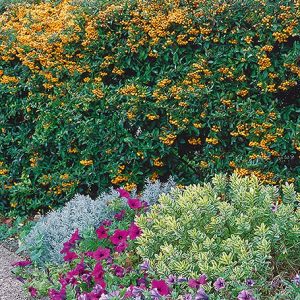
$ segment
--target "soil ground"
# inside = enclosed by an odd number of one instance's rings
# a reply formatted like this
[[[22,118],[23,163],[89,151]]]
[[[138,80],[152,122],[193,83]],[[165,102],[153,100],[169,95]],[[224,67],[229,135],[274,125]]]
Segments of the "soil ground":
[[[15,279],[11,272],[12,268],[11,264],[22,259],[14,253],[10,251],[2,245],[0,243],[0,300],[27,300],[22,289],[22,283]]]

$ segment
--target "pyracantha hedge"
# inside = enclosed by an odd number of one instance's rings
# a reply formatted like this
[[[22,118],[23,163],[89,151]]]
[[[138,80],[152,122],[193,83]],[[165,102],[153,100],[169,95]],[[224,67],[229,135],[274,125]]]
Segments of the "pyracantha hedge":
[[[181,179],[184,184],[198,182],[219,171],[228,172],[236,171],[240,175],[255,174],[266,183],[279,184],[286,180],[293,182],[299,174],[299,123],[299,50],[299,1],[285,0],[275,2],[270,0],[232,1],[195,0],[187,1],[172,0],[95,1],[64,0],[60,1],[38,1],[32,4],[24,2],[6,10],[0,15],[0,184],[1,210],[12,210],[18,213],[48,209],[61,203],[78,192],[94,195],[111,185],[124,185],[128,189],[141,185],[146,177],[166,179],[170,174]]]

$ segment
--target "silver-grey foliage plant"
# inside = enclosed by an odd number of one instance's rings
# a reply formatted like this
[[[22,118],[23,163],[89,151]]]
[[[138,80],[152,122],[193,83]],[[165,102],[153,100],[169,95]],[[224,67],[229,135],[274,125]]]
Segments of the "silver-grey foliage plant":
[[[140,200],[145,201],[149,204],[151,205],[155,204],[158,200],[158,199],[162,194],[166,194],[170,192],[172,188],[173,188],[177,185],[172,177],[170,177],[167,182],[164,183],[158,180],[154,181],[154,182],[149,179],[146,180],[144,189],[141,194],[141,195],[137,196],[135,191],[134,191],[132,196],[135,197],[135,196],[139,197]]]
[[[29,233],[25,238],[22,243],[21,249],[29,253],[32,260],[38,264],[42,265],[48,262],[55,263],[59,263],[63,261],[63,257],[60,251],[63,247],[64,242],[66,242],[77,228],[82,233],[90,228],[99,226],[103,221],[112,217],[117,212],[112,204],[116,199],[120,199],[118,191],[112,188],[109,192],[103,193],[94,201],[89,196],[77,195],[63,207],[55,211],[50,212],[45,216],[41,217]],[[161,195],[170,191],[176,184],[171,177],[165,184],[158,180],[154,182],[147,180],[143,191],[139,196],[140,199],[146,201],[151,205],[155,203]],[[126,198],[121,199],[121,205],[127,206]],[[136,191],[133,191],[131,197],[137,197]]]

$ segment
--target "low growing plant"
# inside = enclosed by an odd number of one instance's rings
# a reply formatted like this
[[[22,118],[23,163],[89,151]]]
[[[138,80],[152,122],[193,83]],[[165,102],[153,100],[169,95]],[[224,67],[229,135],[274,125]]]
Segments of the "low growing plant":
[[[126,291],[125,287],[131,282],[136,282],[140,277],[140,282],[146,283],[146,276],[143,272],[139,274],[135,269],[140,261],[133,251],[135,248],[134,241],[141,232],[134,222],[135,215],[140,213],[148,208],[148,204],[136,198],[131,198],[129,193],[120,188],[119,195],[127,205],[111,218],[102,221],[100,226],[95,230],[87,230],[81,234],[77,228],[64,244],[60,252],[63,256],[64,264],[56,265],[48,264],[43,268],[31,268],[32,261],[28,260],[15,263],[17,267],[23,267],[23,269],[18,269],[16,273],[24,279],[29,292],[33,297],[49,295],[50,299],[54,300],[73,299],[98,299],[102,295],[108,294],[107,290],[111,291],[110,299],[117,299],[120,294],[131,293],[131,290]]]
[[[23,248],[29,252],[32,260],[40,264],[47,262],[62,262],[62,257],[60,251],[64,242],[69,238],[71,233],[77,228],[81,231],[85,230],[91,226],[96,226],[106,219],[112,217],[113,213],[113,207],[109,207],[109,203],[118,198],[118,194],[115,190],[110,193],[100,196],[96,201],[92,200],[89,196],[77,195],[62,208],[56,211],[54,211],[41,218],[33,228],[26,238],[24,239]]]
[[[23,237],[27,235],[30,231],[34,223],[26,218],[27,217],[17,217],[17,218],[10,221],[6,220],[8,222],[4,222],[5,219],[2,219],[0,215],[0,242],[5,240],[9,238],[15,238],[15,239]]]
[[[211,279],[224,278],[224,289],[220,290],[220,299],[234,299],[241,289],[245,288],[246,282],[251,279],[259,298],[267,295],[276,294],[283,279],[288,278],[298,271],[300,266],[299,252],[300,236],[299,209],[297,205],[299,198],[295,192],[293,185],[286,185],[281,191],[273,187],[260,184],[258,178],[254,177],[241,178],[236,175],[232,175],[229,180],[223,174],[213,177],[212,183],[201,185],[192,185],[182,190],[173,190],[170,194],[161,196],[158,203],[154,205],[146,215],[139,216],[136,220],[143,233],[137,240],[139,246],[136,252],[144,259],[149,260],[150,264],[158,276],[166,276],[172,274],[195,278],[204,273]]]
[[[25,286],[32,297],[49,296],[51,300],[123,300],[127,299],[144,300],[169,300],[173,299],[182,300],[222,300],[226,299],[251,300],[261,299],[262,283],[261,279],[256,276],[245,278],[239,273],[240,277],[233,281],[231,276],[227,276],[212,258],[211,265],[215,267],[215,272],[206,269],[207,274],[198,272],[188,274],[183,269],[167,274],[160,271],[161,263],[153,264],[153,260],[144,259],[139,255],[140,249],[137,248],[141,241],[149,239],[151,229],[147,228],[142,231],[134,220],[143,220],[144,213],[151,223],[151,206],[137,198],[132,198],[130,194],[121,188],[118,193],[126,203],[125,209],[121,209],[109,220],[104,220],[99,227],[81,232],[77,228],[64,244],[61,250],[65,263],[57,265],[48,264],[43,268],[37,267],[29,260],[17,262],[16,274],[25,282]],[[164,199],[169,199],[173,202],[178,202],[177,213],[185,207],[191,207],[193,196],[201,197],[206,194],[206,205],[209,206],[209,199],[213,196],[214,201],[218,201],[220,196],[226,203],[230,194],[229,185],[223,176],[218,176],[213,179],[214,185],[206,185],[203,192],[199,192],[200,187],[193,186],[182,192],[175,190],[168,196],[161,196],[161,207],[165,205]],[[296,299],[300,291],[300,276],[291,269],[292,278],[285,278],[277,276],[271,279],[266,277],[270,282],[274,290],[274,299]],[[230,195],[230,199],[239,198],[241,203],[251,199],[251,195],[246,193],[253,193],[259,186],[262,190],[255,195],[261,200],[271,195],[274,190],[257,185],[256,179],[248,178],[248,186],[249,190],[244,193],[246,182],[241,183],[238,178],[231,178],[231,184],[237,192],[240,187],[240,194]],[[181,259],[184,265],[187,253],[195,259],[194,265],[198,266],[203,253],[199,252],[198,256],[188,249],[181,253]],[[285,190],[284,201],[294,201],[295,195],[291,186],[287,186]],[[184,244],[185,236],[180,232],[181,240],[169,233],[173,245]],[[222,238],[216,238],[214,244],[210,247],[212,251],[223,246]],[[282,209],[284,204],[279,207],[267,207],[271,212],[277,214]],[[185,196],[191,195],[185,204],[177,200],[179,196]],[[220,230],[218,237],[226,234],[226,230]],[[298,231],[297,226],[292,222],[293,231]],[[201,226],[193,231],[201,234]],[[230,260],[224,261],[223,266],[230,265]],[[162,215],[170,220],[163,208]],[[194,201],[194,207],[199,206],[199,200]],[[287,230],[286,234],[289,238],[293,233]],[[153,205],[153,214],[159,205]],[[197,223],[190,223],[191,228],[196,225]],[[190,220],[198,215],[190,215]],[[160,228],[163,237],[164,229]],[[245,261],[246,254],[241,258]],[[181,214],[181,220],[186,220]],[[173,205],[169,205],[170,212]],[[257,237],[257,244],[261,238]],[[168,260],[172,264],[172,257]],[[293,202],[290,207],[295,207]],[[175,255],[175,260],[180,257]],[[178,266],[182,263],[178,260]],[[298,264],[295,259],[294,265]],[[203,204],[201,209],[205,210]],[[267,272],[263,275],[268,276]]]
[[[58,210],[49,213],[40,219],[25,238],[21,249],[25,250],[29,253],[32,260],[39,264],[44,264],[47,262],[57,263],[63,261],[63,257],[60,252],[64,242],[68,239],[74,230],[77,229],[81,232],[85,231],[90,228],[98,227],[105,219],[109,219],[118,211],[125,208],[127,204],[125,198],[120,197],[120,194],[117,189],[112,189],[107,193],[102,193],[96,200],[92,200],[89,196],[77,195],[62,208]],[[158,180],[151,182],[150,180],[146,181],[145,187],[140,196],[141,201],[146,201],[151,204],[155,203],[161,194],[169,192],[176,185],[171,177],[167,182],[163,183]],[[137,196],[137,192],[133,190],[132,194],[133,198]]]

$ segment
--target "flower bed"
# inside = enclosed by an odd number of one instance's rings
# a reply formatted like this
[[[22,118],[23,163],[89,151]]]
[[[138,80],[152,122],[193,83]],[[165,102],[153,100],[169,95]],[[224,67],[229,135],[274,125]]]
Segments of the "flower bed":
[[[38,267],[29,260],[18,262],[16,272],[21,280],[25,280],[28,291],[33,298],[48,295],[53,300],[155,299],[179,299],[192,300],[221,299],[256,300],[271,297],[295,300],[300,290],[298,246],[299,242],[299,201],[300,195],[295,193],[293,186],[286,186],[282,195],[282,200],[278,201],[278,191],[272,187],[261,185],[255,177],[243,179],[233,175],[229,181],[225,176],[215,176],[211,184],[187,187],[183,190],[175,189],[170,194],[161,196],[157,204],[150,206],[145,202],[131,196],[127,191],[119,189],[119,197],[126,201],[127,206],[115,214],[111,219],[102,221],[101,225],[81,233],[77,229],[64,244],[61,250],[65,263],[61,264],[46,263],[44,267]]]

